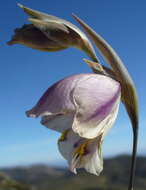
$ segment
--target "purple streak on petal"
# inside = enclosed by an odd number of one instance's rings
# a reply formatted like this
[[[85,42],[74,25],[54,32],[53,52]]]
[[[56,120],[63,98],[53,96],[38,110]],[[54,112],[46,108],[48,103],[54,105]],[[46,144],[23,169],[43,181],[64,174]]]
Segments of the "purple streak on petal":
[[[95,117],[100,116],[100,118],[101,120],[105,118],[110,112],[111,111],[113,106],[120,94],[121,90],[120,84],[119,83],[119,87],[117,91],[113,97],[112,97],[110,101],[109,101],[104,105],[99,108],[98,106],[98,108],[91,116],[84,121],[82,122],[85,122],[95,118]]]

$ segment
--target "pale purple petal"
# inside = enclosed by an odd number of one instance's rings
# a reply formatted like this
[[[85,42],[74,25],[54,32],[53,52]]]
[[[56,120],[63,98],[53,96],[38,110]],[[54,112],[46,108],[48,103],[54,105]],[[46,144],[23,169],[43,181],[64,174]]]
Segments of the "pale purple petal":
[[[49,115],[57,113],[62,113],[74,112],[75,110],[75,108],[73,103],[71,100],[71,94],[74,89],[75,89],[76,85],[76,84],[81,77],[85,75],[83,74],[80,75],[75,75],[64,79],[56,83],[48,89],[40,99],[38,102],[35,107],[34,107],[30,110],[26,112],[29,117],[30,117],[33,115],[36,117],[40,116]]]
[[[58,147],[60,152],[65,159],[69,161],[67,162],[71,162],[72,158],[72,153],[75,148],[77,142],[79,142],[81,138],[70,129],[71,130],[68,130],[64,137],[64,140],[61,140],[61,137],[58,141]]]
[[[46,116],[43,116],[41,122],[41,124],[47,127],[47,128],[55,130],[62,133],[63,132],[68,129],[71,129],[74,118],[74,114],[68,113],[70,114],[63,115],[65,114],[54,114]]]
[[[111,105],[107,103],[107,106],[106,104],[104,110],[103,110],[102,106],[100,111],[100,106],[98,112],[94,116],[94,113],[92,118],[87,119],[84,117],[86,114],[87,113],[89,113],[89,117],[91,112],[84,109],[79,111],[77,111],[72,127],[72,129],[82,137],[88,138],[90,139],[95,138],[95,137],[100,135],[101,134],[105,133],[105,129],[108,131],[113,125],[116,119],[118,113],[120,101],[120,94],[117,94],[119,95],[115,98],[115,102],[111,102],[113,103]],[[88,118],[88,114],[87,114],[87,118]]]
[[[97,77],[95,77],[91,75],[85,80],[81,80],[78,82],[73,94],[74,103],[76,108],[76,113],[72,128],[73,128],[74,132],[78,133],[81,136],[87,138],[94,138],[99,135],[101,134],[102,130],[105,126],[112,126],[116,118],[120,101],[120,86],[118,82],[108,77],[101,75],[97,75]]]
[[[56,83],[48,89],[38,102],[35,107],[34,107],[29,111],[27,111],[27,115],[30,117],[46,116],[42,120],[42,124],[52,129],[62,132],[64,129],[71,128],[77,133],[81,136],[87,138],[94,138],[102,133],[104,127],[110,128],[113,124],[116,118],[120,101],[120,84],[116,81],[106,76],[94,74],[81,74],[79,75],[75,75],[64,79]],[[64,128],[63,125],[63,120],[66,116],[64,123]],[[60,121],[61,123],[61,128],[60,125]]]

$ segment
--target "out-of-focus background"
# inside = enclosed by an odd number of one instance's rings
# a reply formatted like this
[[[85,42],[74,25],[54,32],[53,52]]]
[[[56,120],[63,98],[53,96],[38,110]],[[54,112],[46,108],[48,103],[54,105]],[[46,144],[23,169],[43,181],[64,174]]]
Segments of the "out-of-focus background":
[[[140,109],[140,132],[138,150],[139,158],[137,168],[137,187],[141,190],[146,187],[146,183],[144,179],[146,176],[146,166],[145,161],[146,151],[146,126],[145,128],[146,119],[145,115],[146,111],[145,85],[146,81],[146,73],[145,75],[146,66],[145,62],[146,58],[146,36],[146,25],[145,21],[146,15],[146,1],[130,0],[126,1],[118,0],[85,0],[60,0],[62,1],[54,0],[20,0],[19,2],[15,0],[1,0],[0,13],[0,24],[1,28],[0,37],[1,58],[0,81],[0,86],[1,90],[0,97],[0,113],[1,117],[0,144],[0,165],[1,171],[0,180],[0,185],[9,184],[13,184],[13,189],[31,189],[36,190],[56,189],[65,187],[69,190],[74,188],[95,190],[98,184],[99,189],[115,189],[119,183],[122,190],[127,183],[130,157],[125,155],[131,154],[132,138],[132,133],[130,121],[122,104],[116,124],[105,139],[103,149],[103,154],[106,159],[104,173],[98,178],[88,174],[88,180],[86,173],[81,172],[80,177],[72,175],[68,170],[62,169],[67,166],[66,161],[61,157],[57,148],[57,141],[59,134],[44,127],[39,123],[40,119],[32,119],[26,117],[25,112],[33,106],[48,87],[55,82],[71,74],[92,72],[88,66],[83,62],[82,58],[87,58],[85,54],[79,50],[71,48],[58,52],[52,53],[40,52],[23,46],[17,45],[10,47],[5,43],[11,39],[14,29],[19,27],[28,22],[27,17],[24,13],[17,5],[17,2],[34,9],[54,15],[67,20],[75,24],[77,24],[70,14],[75,13],[92,27],[108,41],[117,52],[130,72],[138,90]],[[8,188],[12,189],[12,185],[8,187],[2,185],[2,190]],[[53,180],[57,182],[56,186],[50,186]],[[96,51],[103,64],[106,63]],[[87,180],[94,181],[90,185]],[[117,182],[114,187],[112,182]],[[77,186],[70,186],[71,183]]]

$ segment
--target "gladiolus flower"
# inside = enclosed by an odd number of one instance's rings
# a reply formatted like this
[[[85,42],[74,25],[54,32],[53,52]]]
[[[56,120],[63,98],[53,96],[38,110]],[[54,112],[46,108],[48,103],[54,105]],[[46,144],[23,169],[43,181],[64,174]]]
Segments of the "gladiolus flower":
[[[61,153],[68,161],[71,170],[75,173],[77,168],[85,168],[88,172],[99,175],[103,167],[103,163],[101,151],[101,145],[105,136],[114,123],[117,116],[120,100],[121,99],[125,106],[133,127],[133,149],[131,167],[129,185],[129,190],[133,190],[133,185],[135,173],[139,121],[138,112],[138,101],[135,87],[131,77],[128,72],[128,71],[115,51],[106,41],[84,22],[76,16],[73,16],[83,28],[90,38],[95,44],[104,58],[110,66],[110,68],[100,65],[93,48],[90,42],[84,33],[78,28],[69,22],[65,20],[49,15],[30,9],[21,5],[19,5],[30,17],[28,20],[33,24],[28,24],[19,29],[16,29],[11,41],[7,43],[11,45],[16,43],[25,45],[32,48],[44,51],[56,51],[71,47],[75,47],[84,51],[92,60],[84,60],[92,69],[95,74],[85,74],[75,75],[64,79],[58,82],[49,88],[34,107],[30,110],[26,112],[29,117],[42,117],[41,123],[47,127],[62,133],[62,134],[58,142],[58,146]]]
[[[104,137],[108,131],[114,123],[117,116],[120,101],[121,93],[120,83],[106,76],[98,74],[81,74],[68,77],[56,83],[48,89],[40,99],[36,105],[30,110],[26,112],[28,117],[42,117],[41,123],[49,128],[57,131],[63,133],[63,138],[60,139],[58,144],[60,151],[64,157],[68,160],[70,167],[72,171],[76,172],[76,168],[80,168],[81,167],[85,168],[88,172],[99,175],[99,174],[102,169],[102,159],[100,151],[101,151],[100,145]]]

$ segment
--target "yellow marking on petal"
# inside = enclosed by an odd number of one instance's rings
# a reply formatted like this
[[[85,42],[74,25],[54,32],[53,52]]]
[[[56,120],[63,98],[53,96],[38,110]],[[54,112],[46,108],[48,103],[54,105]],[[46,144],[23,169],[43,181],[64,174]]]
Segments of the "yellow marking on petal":
[[[70,130],[71,129],[68,129],[63,132],[58,140],[58,143],[62,141],[64,141],[68,138],[66,138],[68,133]]]
[[[85,142],[80,145],[78,146],[80,147],[77,147],[73,154],[73,157],[80,157],[81,160],[82,158],[82,157],[86,155],[87,151],[87,146],[95,140],[96,139],[89,139],[91,140],[86,140],[86,142]],[[102,139],[102,135],[97,138],[99,138],[97,142],[98,149],[99,155],[101,158],[102,156],[102,141],[103,143]]]
[[[86,149],[88,145],[91,140],[87,140],[86,142],[81,144],[80,146],[76,148],[75,152],[73,153],[73,157],[76,157],[74,156],[79,155],[82,159],[82,155],[83,157],[86,153]]]

